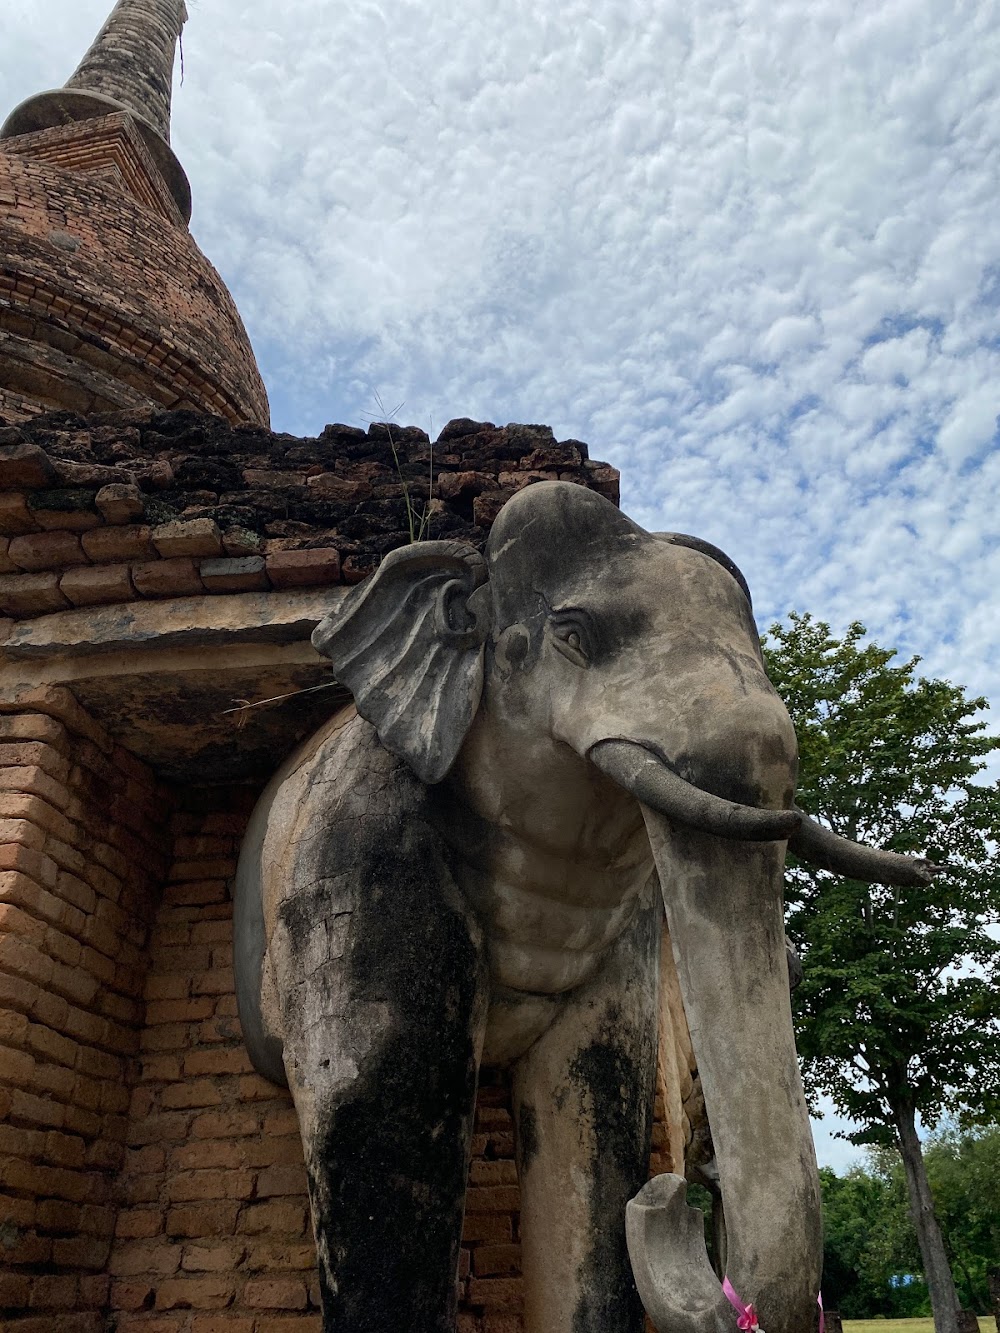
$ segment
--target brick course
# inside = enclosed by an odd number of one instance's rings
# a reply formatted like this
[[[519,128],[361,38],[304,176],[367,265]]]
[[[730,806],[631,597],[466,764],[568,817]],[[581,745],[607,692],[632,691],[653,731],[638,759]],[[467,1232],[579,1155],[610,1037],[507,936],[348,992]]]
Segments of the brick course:
[[[433,444],[420,429],[375,422],[367,432],[344,425],[330,426],[316,439],[295,439],[186,412],[136,412],[85,418],[62,412],[0,429],[0,493],[0,612],[19,619],[76,606],[180,596],[357,583],[372,571],[386,552],[410,541],[428,511],[424,537],[462,539],[482,548],[498,508],[521,487],[541,479],[573,480],[618,501],[618,472],[588,458],[586,446],[575,440],[557,442],[549,427],[453,421]]]

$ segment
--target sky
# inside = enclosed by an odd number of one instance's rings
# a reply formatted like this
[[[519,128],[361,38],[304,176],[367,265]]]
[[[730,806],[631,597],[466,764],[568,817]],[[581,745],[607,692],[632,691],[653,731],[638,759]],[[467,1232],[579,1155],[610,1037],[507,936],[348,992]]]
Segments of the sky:
[[[1000,0],[382,0],[188,0],[183,87],[175,77],[173,142],[193,184],[193,234],[227,281],[245,320],[270,395],[274,429],[312,436],[333,420],[365,425],[383,403],[434,434],[452,417],[545,423],[622,469],[622,507],[647,528],[687,531],[722,546],[748,576],[761,628],[797,609],[829,621],[836,632],[860,618],[878,642],[923,657],[923,670],[1000,701],[1000,449]],[[5,0],[0,72],[5,108],[67,78],[111,8],[111,0]],[[821,1161],[840,1167],[858,1152],[830,1136],[829,1118],[817,1130]]]

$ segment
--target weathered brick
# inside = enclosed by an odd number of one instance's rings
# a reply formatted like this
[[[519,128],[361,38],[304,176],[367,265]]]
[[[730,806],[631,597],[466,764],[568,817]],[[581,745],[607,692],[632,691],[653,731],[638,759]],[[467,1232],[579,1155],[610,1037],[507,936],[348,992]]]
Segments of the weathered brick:
[[[468,1188],[466,1199],[466,1213],[500,1213],[516,1211],[520,1205],[520,1194],[517,1186],[473,1187]]]
[[[59,1266],[77,1269],[102,1270],[107,1263],[111,1247],[109,1240],[86,1236],[60,1238],[53,1241],[52,1254],[53,1262]]]
[[[26,496],[20,492],[0,489],[0,532],[8,536],[15,536],[38,531],[38,525],[27,504]]]
[[[122,527],[99,527],[83,534],[80,539],[82,548],[88,559],[94,562],[114,562],[155,560],[157,554],[151,540],[151,528],[147,525],[130,524]]]
[[[262,1199],[275,1196],[305,1195],[307,1188],[307,1183],[304,1166],[298,1164],[270,1167],[261,1171],[257,1181],[257,1196]]]
[[[182,1261],[182,1269],[187,1272],[232,1272],[242,1263],[246,1253],[246,1245],[238,1241],[226,1241],[207,1244],[189,1244],[184,1247]]]
[[[164,1225],[166,1234],[171,1237],[218,1237],[232,1235],[235,1231],[240,1209],[239,1203],[223,1202],[213,1202],[172,1207],[167,1212]]]
[[[152,532],[152,541],[159,554],[165,559],[179,557],[218,557],[222,555],[222,535],[218,525],[211,518],[172,521],[154,528]]]
[[[120,1210],[117,1216],[115,1232],[116,1237],[123,1239],[136,1239],[151,1238],[163,1232],[165,1216],[161,1208],[131,1208]]]
[[[39,446],[31,443],[0,445],[0,489],[31,489],[51,487],[59,483],[52,461]]]
[[[270,585],[265,569],[265,559],[257,554],[248,556],[205,559],[199,562],[199,573],[206,590],[210,592],[230,592],[268,589]]]
[[[304,1281],[297,1278],[270,1278],[266,1279],[252,1279],[247,1282],[242,1293],[242,1301],[249,1309],[304,1310],[308,1304],[308,1291]]]
[[[169,973],[165,975],[156,973],[152,973],[147,977],[144,991],[146,1000],[161,1000],[184,999],[188,998],[191,981],[186,975]]]
[[[160,1310],[183,1309],[225,1309],[232,1303],[236,1288],[232,1278],[203,1277],[199,1278],[174,1278],[158,1284],[155,1300],[155,1309]]]
[[[523,1288],[519,1278],[478,1278],[474,1276],[469,1281],[468,1299],[471,1305],[484,1307],[488,1309],[520,1310],[523,1306]]]
[[[265,1130],[260,1138],[248,1141],[245,1145],[245,1160],[247,1165],[254,1168],[273,1167],[302,1167],[303,1151],[301,1140],[298,1134],[279,1137],[270,1137]],[[280,1190],[270,1190],[272,1194],[287,1192]]]
[[[133,600],[135,596],[129,566],[124,564],[107,564],[72,570],[63,575],[59,585],[61,592],[76,606],[111,604]]]
[[[339,551],[332,548],[315,548],[304,550],[288,550],[269,553],[266,560],[267,575],[273,588],[280,589],[302,586],[319,586],[339,583],[341,568]]]
[[[209,996],[183,999],[150,1001],[147,1007],[147,1022],[152,1025],[182,1023],[201,1020],[210,1017],[213,1012],[213,1001]]]
[[[477,1277],[492,1276],[505,1276],[519,1273],[521,1265],[521,1250],[519,1244],[507,1244],[503,1245],[479,1245],[472,1253],[473,1269]]]
[[[254,1174],[247,1171],[217,1170],[182,1171],[168,1179],[165,1196],[169,1202],[176,1203],[238,1199],[249,1199],[254,1191]]]
[[[164,1109],[198,1108],[219,1105],[223,1102],[222,1092],[216,1084],[206,1079],[187,1079],[167,1087],[162,1091],[160,1101]]]
[[[30,1309],[41,1310],[49,1310],[72,1309],[78,1304],[79,1286],[77,1277],[69,1275],[39,1275],[32,1278],[29,1302]]]
[[[184,1071],[186,1075],[247,1074],[252,1067],[245,1047],[241,1046],[237,1048],[196,1050],[190,1052],[184,1056]]]
[[[247,1160],[246,1151],[256,1140],[241,1139],[234,1141],[203,1140],[185,1143],[174,1149],[171,1154],[171,1167],[183,1170],[210,1169],[238,1169],[254,1164]]]
[[[205,592],[195,562],[191,557],[140,562],[132,566],[132,579],[136,590],[141,596],[149,598],[196,595]],[[4,607],[2,580],[0,580],[0,610]]]
[[[79,535],[69,532],[43,532],[39,534],[16,537],[11,540],[7,553],[10,560],[21,570],[30,573],[45,570],[59,570],[88,563]]]
[[[155,1285],[148,1280],[114,1281],[111,1290],[111,1302],[114,1310],[127,1312],[152,1309],[155,1296]]]
[[[155,1240],[138,1240],[117,1246],[112,1252],[109,1262],[109,1272],[116,1277],[132,1277],[145,1274],[167,1276],[178,1272],[183,1251],[179,1245],[171,1245]]]
[[[253,1243],[245,1260],[248,1271],[270,1273],[283,1271],[309,1272],[315,1269],[317,1260],[316,1249],[310,1237],[308,1240],[298,1241],[267,1239]]]
[[[98,490],[95,500],[98,509],[108,524],[130,524],[142,516],[144,508],[142,494],[135,484],[111,482]]]
[[[54,572],[0,576],[0,612],[15,617],[40,615],[68,608],[71,604],[59,589],[59,575]]]
[[[251,1204],[243,1209],[240,1215],[238,1230],[242,1233],[257,1235],[268,1233],[275,1235],[302,1235],[306,1227],[307,1209],[304,1204],[284,1200],[272,1201]]]
[[[138,1146],[182,1139],[187,1136],[189,1125],[189,1117],[181,1112],[169,1112],[132,1121],[129,1128],[128,1143],[133,1146]]]

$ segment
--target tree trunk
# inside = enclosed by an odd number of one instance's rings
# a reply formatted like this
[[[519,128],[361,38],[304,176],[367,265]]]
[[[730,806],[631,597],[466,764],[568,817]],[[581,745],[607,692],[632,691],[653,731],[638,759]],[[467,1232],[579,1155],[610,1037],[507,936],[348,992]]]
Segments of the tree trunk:
[[[918,1241],[933,1314],[935,1333],[959,1333],[959,1302],[935,1209],[915,1124],[913,1106],[900,1101],[893,1106],[908,1194],[910,1211]]]
[[[990,1294],[993,1306],[993,1310],[998,1332],[1000,1333],[1000,1267],[989,1270],[988,1277]]]

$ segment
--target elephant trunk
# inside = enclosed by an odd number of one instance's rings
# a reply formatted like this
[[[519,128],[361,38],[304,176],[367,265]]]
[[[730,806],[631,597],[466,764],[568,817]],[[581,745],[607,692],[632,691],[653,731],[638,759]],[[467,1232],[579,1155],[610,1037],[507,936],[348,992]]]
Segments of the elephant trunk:
[[[801,821],[799,828],[792,833],[788,848],[799,858],[822,869],[864,882],[874,882],[907,887],[924,887],[945,868],[921,858],[866,847],[836,834],[799,810]]]
[[[766,1333],[801,1333],[815,1326],[822,1256],[821,1218],[817,1167],[796,1055],[790,1008],[782,913],[782,844],[726,841],[676,823],[643,804],[643,813],[661,883],[684,1003],[711,1124],[726,1222],[728,1278],[737,1297],[754,1308]],[[685,1182],[678,1176],[654,1177],[629,1206],[627,1224],[630,1253],[640,1294],[660,1333],[732,1333],[737,1315],[707,1260],[700,1213],[685,1204]]]

